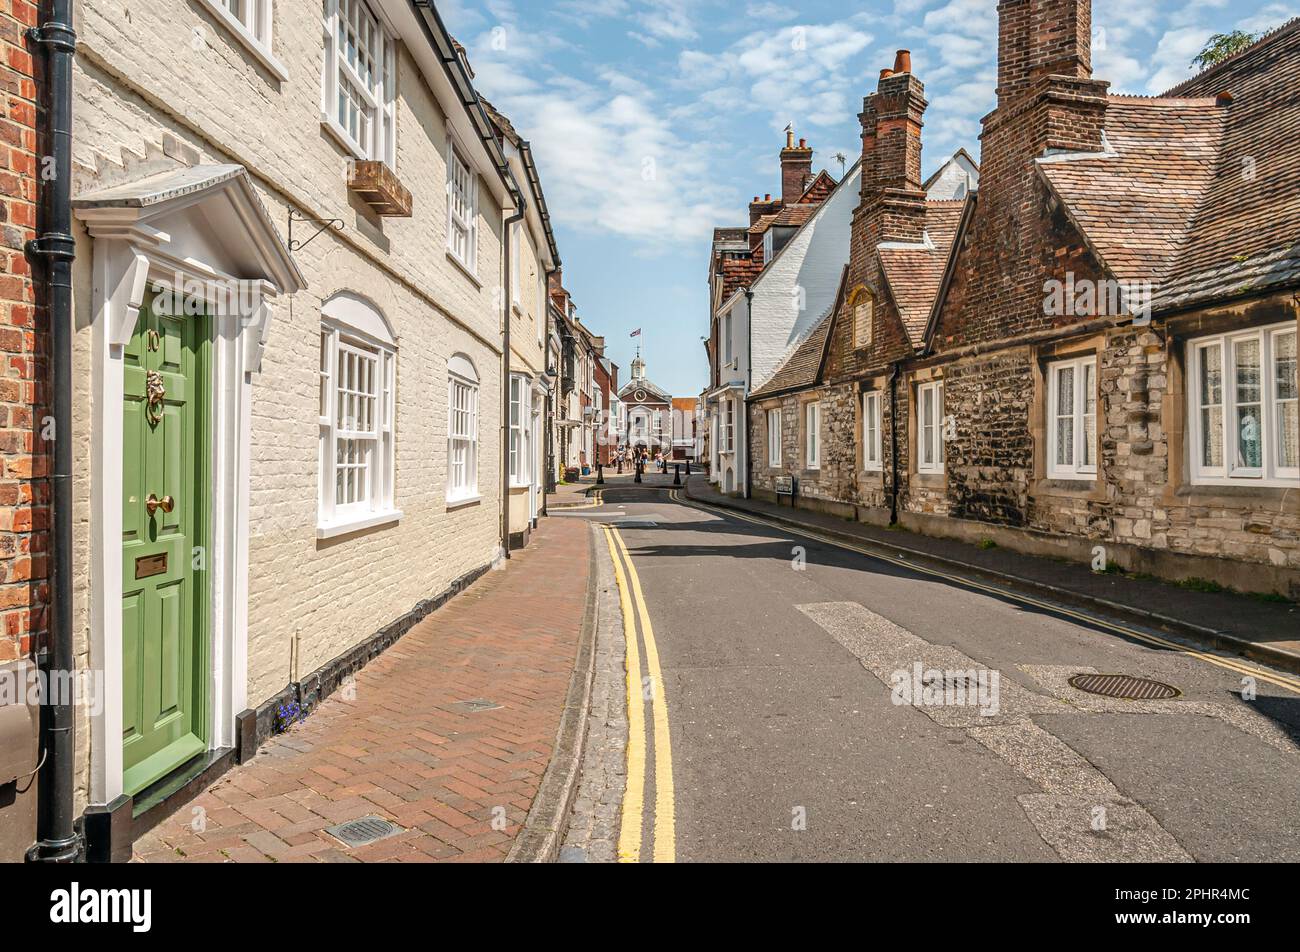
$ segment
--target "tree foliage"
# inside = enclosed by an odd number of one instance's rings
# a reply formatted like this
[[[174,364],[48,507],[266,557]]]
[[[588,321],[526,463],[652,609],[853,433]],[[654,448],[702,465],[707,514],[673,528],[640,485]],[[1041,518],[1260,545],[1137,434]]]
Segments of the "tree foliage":
[[[1192,67],[1203,70],[1214,66],[1256,42],[1263,34],[1235,30],[1229,33],[1220,33],[1212,36],[1201,51],[1192,61]]]

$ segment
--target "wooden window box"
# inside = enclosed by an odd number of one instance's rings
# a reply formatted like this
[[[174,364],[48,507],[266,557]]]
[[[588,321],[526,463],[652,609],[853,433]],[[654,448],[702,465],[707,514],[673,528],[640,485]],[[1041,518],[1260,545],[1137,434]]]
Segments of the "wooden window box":
[[[367,160],[351,161],[349,167],[348,188],[359,195],[380,217],[411,217],[413,208],[412,194],[400,182],[390,168],[383,161]]]

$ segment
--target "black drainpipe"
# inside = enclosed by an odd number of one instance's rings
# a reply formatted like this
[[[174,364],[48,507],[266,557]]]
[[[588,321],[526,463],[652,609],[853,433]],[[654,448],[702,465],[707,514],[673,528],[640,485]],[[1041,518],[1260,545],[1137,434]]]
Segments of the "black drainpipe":
[[[70,557],[72,542],[72,266],[76,245],[71,233],[72,70],[76,39],[73,29],[73,0],[51,0],[47,20],[26,33],[30,41],[45,52],[45,95],[42,143],[53,161],[54,177],[42,183],[42,213],[44,229],[27,247],[28,255],[44,266],[46,308],[50,330],[51,391],[48,401],[54,424],[54,454],[52,478],[53,534],[51,540],[51,610],[47,651],[42,652],[47,684],[63,687],[42,705],[40,731],[43,762],[39,779],[37,841],[26,855],[30,862],[67,863],[81,859],[82,841],[74,826],[74,741],[75,713],[68,690],[75,667],[73,639]]]
[[[541,511],[543,516],[549,517],[548,499],[554,474],[554,434],[553,425],[556,402],[555,398],[559,387],[559,366],[553,369],[550,365],[550,332],[551,328],[550,279],[556,269],[544,269],[544,278],[546,287],[543,304],[543,319],[545,327],[543,351],[543,362],[546,375],[552,379],[547,393],[544,434],[545,443],[541,457],[545,472],[541,485],[543,497]]]
[[[513,251],[513,226],[526,217],[526,204],[521,192],[511,177],[512,194],[516,204],[516,212],[504,221],[504,292],[503,339],[503,389],[501,481],[502,500],[501,519],[501,533],[503,558],[511,559],[510,534],[510,490],[509,451],[511,395],[511,328],[513,312],[512,265]],[[523,409],[521,404],[521,423]]]
[[[747,287],[744,291],[747,301],[747,366],[742,406],[745,441],[745,486],[744,495],[746,499],[752,498],[751,436],[750,431],[749,404],[748,397],[752,374],[752,335],[753,317],[752,310],[753,294],[752,289]]]
[[[899,496],[898,422],[897,382],[900,376],[901,362],[894,362],[889,379],[890,393],[891,450],[891,481],[890,526],[898,524]]]

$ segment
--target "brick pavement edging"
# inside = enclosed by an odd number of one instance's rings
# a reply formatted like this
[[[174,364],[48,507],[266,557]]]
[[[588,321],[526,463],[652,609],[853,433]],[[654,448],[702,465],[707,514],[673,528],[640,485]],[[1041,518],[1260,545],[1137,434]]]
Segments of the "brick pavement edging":
[[[597,597],[597,550],[595,542],[598,528],[592,525],[588,533],[589,566],[587,588],[587,601],[574,669],[550,761],[528,816],[506,859],[507,863],[548,863],[556,861],[565,835],[581,772],[587,735],[587,722],[595,671],[596,635],[599,624],[599,601]]]
[[[796,530],[812,531],[866,548],[900,553],[920,565],[950,571],[972,579],[1003,585],[1013,592],[1045,596],[1062,604],[1100,612],[1106,615],[1153,627],[1203,647],[1236,655],[1294,673],[1300,673],[1300,654],[1160,613],[988,567],[976,565],[933,552],[902,545],[890,540],[888,547],[870,537],[773,511],[767,506],[750,505],[746,500],[728,498],[713,490],[706,495],[691,491],[696,483],[694,478],[686,481],[684,497],[702,505],[758,515]]]

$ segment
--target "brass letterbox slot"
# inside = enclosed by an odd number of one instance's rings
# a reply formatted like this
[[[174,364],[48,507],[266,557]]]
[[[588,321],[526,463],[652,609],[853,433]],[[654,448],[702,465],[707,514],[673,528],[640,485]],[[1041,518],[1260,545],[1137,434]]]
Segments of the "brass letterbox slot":
[[[135,578],[140,580],[166,574],[168,567],[168,554],[164,552],[159,554],[137,558],[135,563],[136,567]]]

